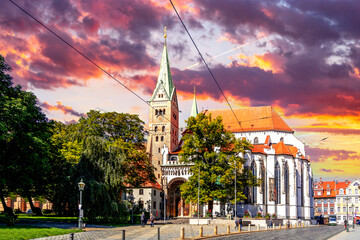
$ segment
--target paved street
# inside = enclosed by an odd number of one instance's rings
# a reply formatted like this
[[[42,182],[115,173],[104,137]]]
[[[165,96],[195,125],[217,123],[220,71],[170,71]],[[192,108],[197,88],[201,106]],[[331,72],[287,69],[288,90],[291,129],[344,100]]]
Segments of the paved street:
[[[360,226],[355,226],[355,229],[351,228],[349,228],[349,232],[346,232],[345,230],[338,234],[328,239],[331,240],[351,240],[360,239]],[[344,227],[343,228],[344,230]]]
[[[159,225],[152,228],[149,225],[143,228],[139,226],[132,226],[116,228],[97,230],[74,234],[74,239],[79,240],[108,239],[106,240],[118,239],[122,239],[123,230],[125,230],[125,235],[127,240],[137,239],[138,240],[153,240],[157,239],[157,235],[158,227],[160,227],[160,231],[161,239],[179,239],[181,226],[185,228],[185,238],[197,237],[199,234],[199,226],[195,225],[179,224],[169,224],[167,225]],[[337,234],[343,230],[343,226],[336,226],[332,227],[326,226],[321,226],[319,227],[313,227],[294,229],[273,230],[269,231],[255,232],[248,233],[245,231],[240,234],[229,236],[210,238],[213,239],[289,239],[309,239],[313,240],[322,239],[327,239]],[[67,240],[71,238],[68,234],[59,236],[43,238],[38,238],[44,240]],[[204,232],[204,236],[214,234],[214,226],[210,225],[203,225]],[[224,234],[227,230],[227,226],[218,226],[218,234]],[[349,239],[347,238],[333,238],[336,239]],[[231,232],[235,231],[232,227]]]

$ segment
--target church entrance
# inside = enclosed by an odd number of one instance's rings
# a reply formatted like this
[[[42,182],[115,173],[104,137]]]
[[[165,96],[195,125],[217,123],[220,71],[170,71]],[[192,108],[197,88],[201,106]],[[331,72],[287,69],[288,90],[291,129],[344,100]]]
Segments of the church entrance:
[[[167,192],[167,208],[168,216],[171,217],[175,217],[188,216],[189,214],[189,204],[185,204],[185,200],[181,198],[180,186],[187,180],[183,178],[175,178],[170,181],[168,185]]]

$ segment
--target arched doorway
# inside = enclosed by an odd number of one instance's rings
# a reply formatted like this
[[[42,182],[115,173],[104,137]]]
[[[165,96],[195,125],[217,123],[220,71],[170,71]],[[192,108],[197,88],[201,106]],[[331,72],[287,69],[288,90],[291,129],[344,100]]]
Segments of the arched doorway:
[[[189,204],[185,204],[185,202],[181,197],[180,186],[187,180],[183,178],[176,178],[174,179],[173,179],[169,182],[167,190],[168,190],[167,197],[167,208],[168,216],[171,217],[188,216],[189,214]]]

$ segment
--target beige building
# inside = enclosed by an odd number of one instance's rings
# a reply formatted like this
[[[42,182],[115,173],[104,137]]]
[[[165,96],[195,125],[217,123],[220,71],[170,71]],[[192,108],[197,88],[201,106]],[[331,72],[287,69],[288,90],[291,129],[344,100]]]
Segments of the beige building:
[[[162,189],[160,184],[156,182],[157,183],[148,183],[144,184],[144,186],[140,188],[130,188],[123,192],[122,199],[130,202],[133,204],[139,204],[139,207],[153,214],[153,215],[157,219],[163,216],[163,213],[161,209],[163,208],[162,204]]]
[[[358,179],[357,179],[353,181],[345,188],[343,188],[339,189],[339,193],[336,197],[336,206],[337,223],[339,224],[343,224],[346,219],[348,218],[349,224],[353,223],[354,216],[357,216],[356,219],[360,219],[359,216],[360,202],[359,204],[360,192],[360,180]]]

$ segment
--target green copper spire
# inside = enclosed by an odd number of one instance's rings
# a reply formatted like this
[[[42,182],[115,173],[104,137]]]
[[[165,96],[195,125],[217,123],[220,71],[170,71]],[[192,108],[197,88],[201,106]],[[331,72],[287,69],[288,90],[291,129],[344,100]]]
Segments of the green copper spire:
[[[174,91],[174,87],[171,74],[170,67],[167,50],[166,39],[167,35],[166,34],[166,28],[165,26],[164,35],[165,41],[160,65],[160,69],[156,86],[151,100],[153,100],[158,89],[162,86],[164,87],[165,91],[169,98],[170,99],[172,99],[172,96]]]
[[[195,85],[194,87],[194,97],[192,107],[190,116],[195,117],[198,115],[198,111],[196,99],[195,90]]]

